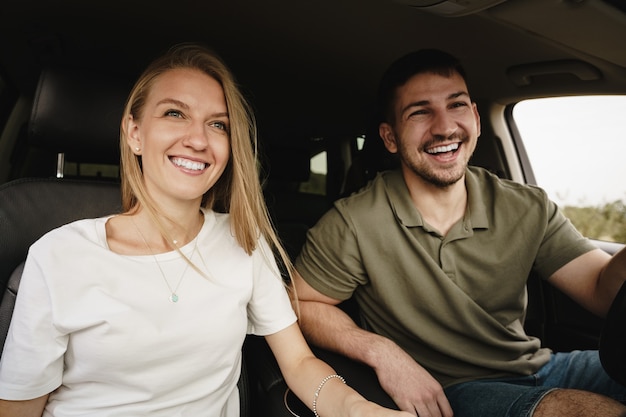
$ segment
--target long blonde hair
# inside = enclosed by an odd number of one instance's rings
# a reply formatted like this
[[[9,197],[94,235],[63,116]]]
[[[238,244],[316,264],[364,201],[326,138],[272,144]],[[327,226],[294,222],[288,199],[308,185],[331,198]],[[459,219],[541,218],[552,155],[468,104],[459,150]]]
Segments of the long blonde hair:
[[[134,212],[141,208],[146,210],[165,238],[169,238],[161,220],[163,216],[156,203],[149,195],[143,182],[140,157],[133,153],[127,143],[126,120],[131,116],[136,120],[140,120],[149,93],[157,78],[163,74],[174,69],[193,69],[201,71],[217,81],[223,89],[229,117],[230,152],[231,156],[224,172],[217,182],[203,196],[203,207],[217,211],[230,213],[232,230],[239,244],[249,256],[256,248],[261,235],[265,238],[284,264],[287,273],[291,275],[292,265],[275,232],[264,200],[258,172],[258,150],[256,124],[251,108],[243,96],[230,70],[217,55],[204,46],[195,44],[181,44],[173,47],[150,64],[136,82],[129,95],[122,118],[120,140],[122,183],[122,203],[124,211]]]

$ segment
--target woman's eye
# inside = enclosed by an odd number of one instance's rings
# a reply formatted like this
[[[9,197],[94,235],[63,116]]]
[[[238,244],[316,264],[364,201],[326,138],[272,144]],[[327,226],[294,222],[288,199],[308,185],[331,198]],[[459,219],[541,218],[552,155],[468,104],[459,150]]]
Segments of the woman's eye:
[[[217,122],[212,122],[210,125],[217,128],[221,130],[228,131],[228,126],[225,122],[215,121]]]
[[[169,110],[165,112],[165,116],[171,117],[182,118],[182,113],[176,110]]]

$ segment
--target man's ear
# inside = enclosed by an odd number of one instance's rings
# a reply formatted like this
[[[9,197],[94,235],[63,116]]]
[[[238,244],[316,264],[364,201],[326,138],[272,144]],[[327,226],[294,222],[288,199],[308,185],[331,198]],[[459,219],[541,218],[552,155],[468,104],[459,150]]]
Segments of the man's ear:
[[[475,120],[475,121],[477,128],[477,137],[480,137],[481,133],[481,127],[480,116],[477,107],[476,103],[473,103],[473,109]]]
[[[137,155],[141,155],[142,146],[141,139],[139,133],[139,127],[132,115],[129,115],[125,121],[124,127],[126,134],[126,140],[128,145],[131,149],[131,151]]]
[[[393,127],[387,122],[384,122],[379,125],[379,134],[382,139],[387,150],[391,153],[395,154],[398,150],[396,139]]]

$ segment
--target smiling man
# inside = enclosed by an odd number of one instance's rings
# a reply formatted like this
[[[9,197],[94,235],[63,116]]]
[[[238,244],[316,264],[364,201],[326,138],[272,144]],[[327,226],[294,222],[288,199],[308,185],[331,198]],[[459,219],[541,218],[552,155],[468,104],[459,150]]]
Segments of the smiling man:
[[[438,50],[423,50],[408,55],[395,62],[382,78],[379,93],[380,135],[387,150],[399,156],[400,169],[382,172],[363,190],[338,202],[310,232],[296,265],[295,284],[300,301],[302,329],[312,343],[343,354],[373,367],[381,385],[400,408],[421,417],[527,417],[624,416],[626,389],[610,379],[601,367],[597,351],[554,354],[524,332],[527,278],[533,270],[593,313],[604,316],[626,277],[626,251],[610,257],[577,232],[541,189],[499,179],[484,169],[467,166],[480,134],[480,116],[467,88],[464,71],[455,58]],[[335,305],[353,296],[359,305],[364,328],[358,326]]]

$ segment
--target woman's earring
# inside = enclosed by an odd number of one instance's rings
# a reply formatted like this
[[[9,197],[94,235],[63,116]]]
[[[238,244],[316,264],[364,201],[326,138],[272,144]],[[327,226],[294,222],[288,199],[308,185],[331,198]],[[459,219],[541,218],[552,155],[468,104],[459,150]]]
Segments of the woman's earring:
[[[139,147],[135,147],[135,151],[138,152],[140,151],[140,148]]]

